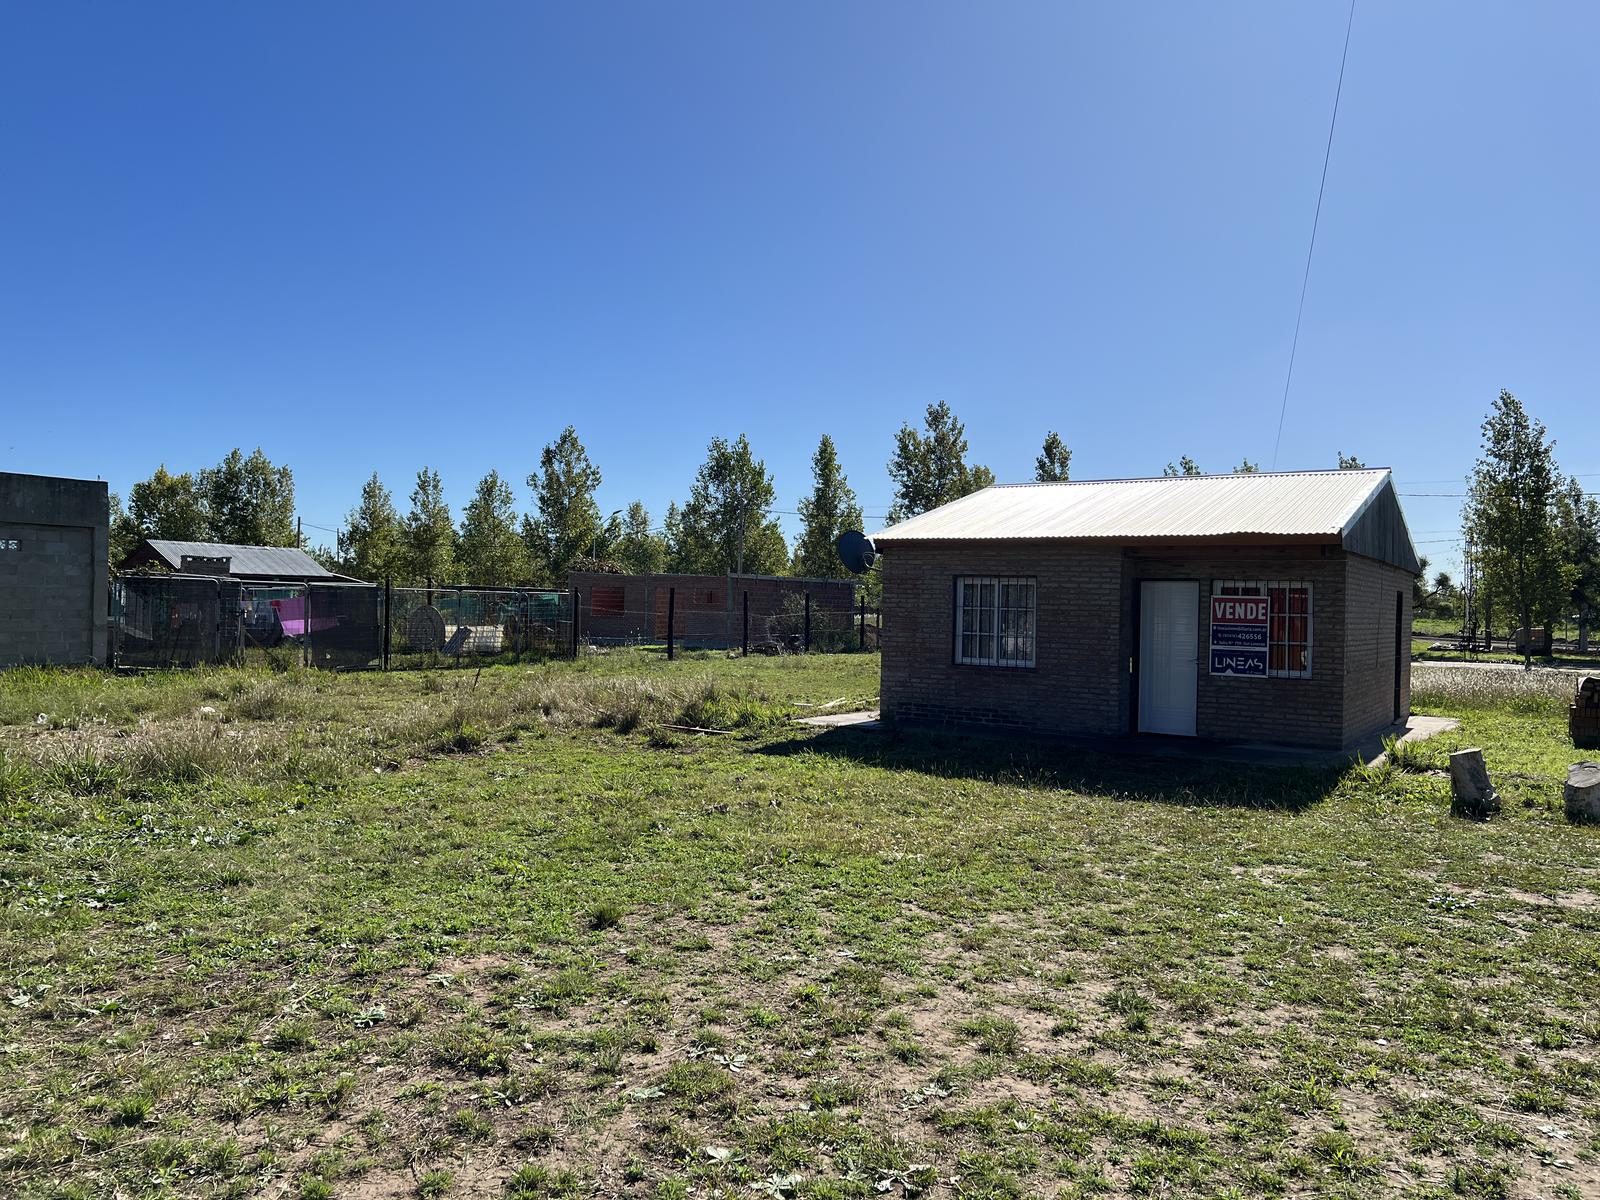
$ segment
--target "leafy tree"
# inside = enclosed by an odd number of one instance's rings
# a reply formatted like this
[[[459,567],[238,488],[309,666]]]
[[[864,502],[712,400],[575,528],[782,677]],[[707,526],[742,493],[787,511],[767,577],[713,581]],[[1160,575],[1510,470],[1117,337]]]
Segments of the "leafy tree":
[[[814,486],[810,496],[800,499],[798,509],[802,522],[802,534],[795,551],[793,567],[796,574],[811,577],[841,577],[848,574],[836,552],[835,543],[840,534],[849,529],[861,529],[863,520],[861,508],[839,464],[834,444],[830,436],[823,434],[812,459]]]
[[[1070,463],[1072,452],[1064,443],[1057,432],[1052,430],[1045,437],[1040,455],[1036,459],[1035,479],[1039,482],[1067,481],[1069,477]]]
[[[1233,474],[1242,474],[1259,473],[1260,469],[1259,464],[1253,463],[1246,457],[1239,466],[1233,469]]]
[[[529,564],[526,546],[520,534],[512,487],[491,469],[479,482],[473,497],[464,510],[457,548],[457,574],[468,585],[484,587],[509,586],[528,582]]]
[[[1186,455],[1181,457],[1176,465],[1170,462],[1166,466],[1163,471],[1163,477],[1177,477],[1200,476],[1204,473],[1193,459]]]
[[[612,552],[614,558],[628,573],[641,574],[659,573],[665,569],[667,558],[666,541],[657,533],[652,531],[648,512],[641,500],[636,500],[628,506],[620,535]]]
[[[1579,653],[1587,653],[1592,624],[1600,609],[1600,499],[1585,493],[1577,479],[1568,479],[1559,491],[1557,499],[1558,533],[1563,555],[1572,582],[1568,600],[1577,617]]]
[[[393,576],[404,577],[407,569],[405,531],[390,492],[375,472],[363,486],[359,504],[347,514],[343,528],[338,531],[336,557],[340,571],[365,580],[376,581]]]
[[[563,582],[574,558],[593,553],[603,530],[601,515],[593,495],[603,479],[599,470],[593,465],[573,426],[569,425],[555,442],[547,445],[541,453],[540,470],[528,476],[527,482],[534,495],[536,514],[524,522],[523,531],[531,559],[552,582]]]
[[[404,521],[404,545],[409,574],[414,582],[440,584],[451,583],[455,567],[456,533],[450,510],[442,495],[442,482],[439,473],[424,466],[419,472],[410,499],[411,508]]]
[[[222,540],[211,538],[211,525],[200,486],[195,477],[187,473],[172,475],[162,464],[150,478],[133,485],[129,493],[129,502],[123,536],[135,543],[143,539],[161,539],[187,541]]]
[[[200,472],[199,487],[208,515],[212,541],[245,545],[296,546],[301,542],[295,524],[295,492],[292,472],[288,466],[274,466],[259,447],[247,458],[235,447],[216,467]]]
[[[942,401],[927,407],[923,433],[904,423],[896,436],[894,452],[888,465],[888,472],[895,486],[895,496],[889,514],[891,522],[903,520],[943,505],[994,483],[993,473],[984,466],[969,466],[966,461],[968,446],[963,423],[956,419],[947,403]]]
[[[1337,451],[1338,469],[1343,470],[1359,470],[1365,468],[1365,463],[1355,456],[1347,456],[1341,451]]]
[[[1573,573],[1566,565],[1557,529],[1558,476],[1544,425],[1530,417],[1514,394],[1503,389],[1483,424],[1483,452],[1472,474],[1466,511],[1466,526],[1476,548],[1480,576],[1497,602],[1506,605],[1521,627],[1529,629],[1552,621],[1570,594]],[[1525,652],[1525,667],[1531,668],[1531,652]]]
[[[788,552],[778,524],[769,513],[776,494],[763,460],[755,460],[745,434],[731,443],[719,437],[710,442],[706,461],[699,467],[688,501],[677,514],[676,542],[669,551],[676,570],[697,573],[781,574],[788,564]]]
[[[1431,564],[1428,556],[1419,556],[1417,572],[1413,580],[1413,606],[1414,612],[1421,613],[1427,612],[1430,606],[1431,593],[1428,584],[1428,573]]]
[[[108,492],[109,522],[108,563],[113,570],[138,544],[140,536],[131,519],[124,509],[120,495],[114,492]]]

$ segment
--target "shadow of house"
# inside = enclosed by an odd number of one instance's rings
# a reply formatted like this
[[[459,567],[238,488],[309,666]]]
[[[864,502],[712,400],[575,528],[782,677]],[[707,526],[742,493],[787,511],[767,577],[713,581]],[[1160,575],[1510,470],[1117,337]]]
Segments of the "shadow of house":
[[[1197,753],[1152,754],[1150,745],[1133,738],[1111,750],[1082,744],[1049,745],[1029,738],[953,734],[949,731],[925,729],[873,730],[846,726],[759,746],[755,752],[782,757],[810,754],[824,755],[865,767],[1017,787],[1051,788],[1128,800],[1194,807],[1221,806],[1262,810],[1304,811],[1335,793],[1350,763],[1321,758],[1273,758],[1244,762]]]

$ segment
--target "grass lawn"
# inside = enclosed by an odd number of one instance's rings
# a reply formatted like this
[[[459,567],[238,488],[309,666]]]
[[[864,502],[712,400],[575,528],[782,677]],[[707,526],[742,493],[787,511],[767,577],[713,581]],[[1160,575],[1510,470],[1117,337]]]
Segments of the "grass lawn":
[[[225,671],[137,678],[21,670],[0,677],[0,1195],[25,1197],[286,1196],[730,1197],[1303,1196],[1592,1196],[1600,1194],[1600,1018],[1600,830],[1567,826],[1559,812],[1566,746],[1560,698],[1523,675],[1418,667],[1418,707],[1463,716],[1464,729],[1380,769],[1255,769],[1058,753],[1014,742],[802,729],[787,719],[807,706],[862,707],[877,695],[875,655],[759,660],[621,653],[548,667],[380,676]],[[1443,754],[1465,743],[1484,745],[1507,811],[1486,825],[1449,818]]]

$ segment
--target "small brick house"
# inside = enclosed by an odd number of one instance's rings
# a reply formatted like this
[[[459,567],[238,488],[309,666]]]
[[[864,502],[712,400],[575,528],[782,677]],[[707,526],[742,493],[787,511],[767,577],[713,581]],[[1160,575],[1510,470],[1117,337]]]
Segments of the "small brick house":
[[[815,579],[781,576],[682,574],[626,574],[574,571],[569,574],[569,587],[578,597],[580,636],[599,643],[657,642],[666,640],[670,601],[675,640],[684,647],[727,648],[742,645],[746,596],[750,618],[749,635],[752,644],[775,637],[779,624],[786,632],[809,594],[815,624],[849,622],[854,612],[855,583],[848,579]]]
[[[1419,565],[1388,470],[1349,470],[995,486],[876,533],[883,575],[882,713],[886,722],[975,725],[1089,737],[1138,733],[1326,748],[1344,748],[1409,716],[1412,587]]]

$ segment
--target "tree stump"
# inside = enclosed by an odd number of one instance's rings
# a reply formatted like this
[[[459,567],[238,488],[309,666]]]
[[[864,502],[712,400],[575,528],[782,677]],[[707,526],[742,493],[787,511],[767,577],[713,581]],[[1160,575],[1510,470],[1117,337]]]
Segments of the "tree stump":
[[[1565,815],[1569,821],[1577,823],[1600,823],[1600,762],[1585,761],[1570,766],[1564,792]]]
[[[1449,758],[1452,798],[1451,813],[1476,820],[1486,820],[1501,810],[1501,801],[1490,780],[1480,748],[1469,748],[1452,753]]]

